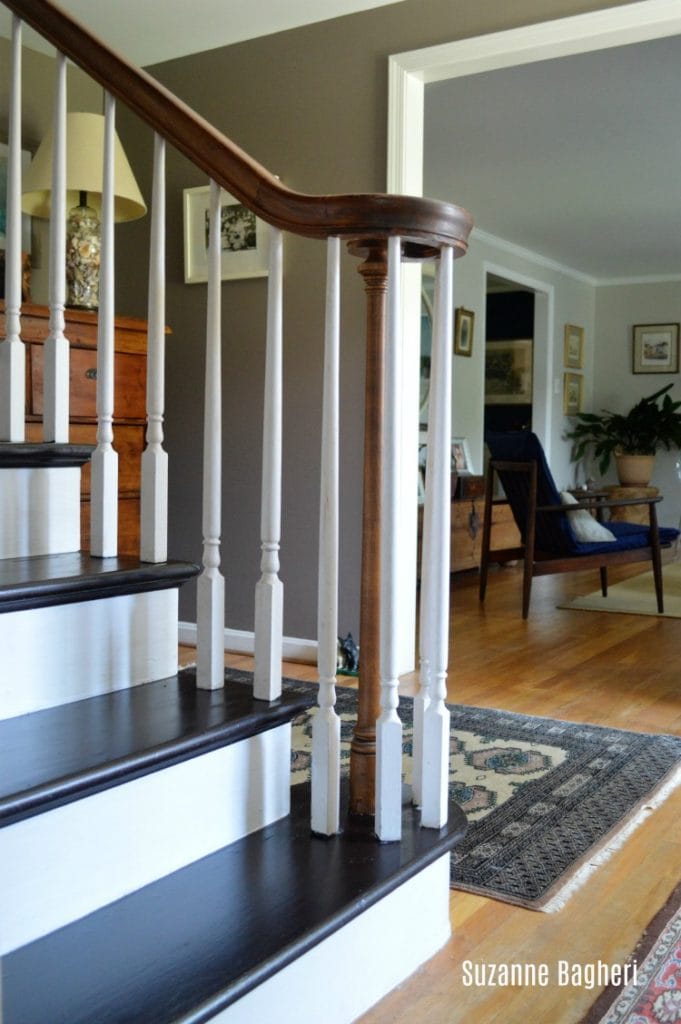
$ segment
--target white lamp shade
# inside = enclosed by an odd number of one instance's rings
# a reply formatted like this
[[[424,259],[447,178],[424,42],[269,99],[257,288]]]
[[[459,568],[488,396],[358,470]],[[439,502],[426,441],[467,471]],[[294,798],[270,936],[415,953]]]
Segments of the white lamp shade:
[[[66,171],[67,191],[66,206],[67,210],[79,204],[80,192],[87,192],[87,205],[100,214],[103,172],[104,116],[90,113],[69,113],[67,117]],[[44,138],[23,178],[22,189],[22,208],[24,212],[39,218],[49,218],[52,181],[52,146],[53,132],[52,128]],[[114,220],[119,221],[133,220],[145,215],[147,208],[117,134],[116,133],[114,152]]]

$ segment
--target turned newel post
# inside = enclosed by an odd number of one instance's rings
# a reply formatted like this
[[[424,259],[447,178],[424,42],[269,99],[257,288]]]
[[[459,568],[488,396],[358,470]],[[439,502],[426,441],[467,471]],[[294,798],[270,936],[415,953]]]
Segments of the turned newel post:
[[[383,426],[383,396],[387,279],[387,242],[381,239],[363,246],[364,262],[357,268],[364,278],[367,302],[362,537],[362,554],[360,604],[360,661],[357,721],[351,746],[350,781],[350,813],[357,815],[375,815],[376,721],[380,714],[380,534]]]

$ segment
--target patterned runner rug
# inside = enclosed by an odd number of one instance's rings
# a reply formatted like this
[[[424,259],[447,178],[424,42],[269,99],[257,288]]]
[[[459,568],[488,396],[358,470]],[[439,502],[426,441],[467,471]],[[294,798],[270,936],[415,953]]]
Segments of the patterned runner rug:
[[[627,986],[611,985],[598,998],[581,1024],[677,1024],[681,1019],[681,884],[674,891],[665,905],[652,920],[638,945],[628,960],[636,965],[636,979]]]
[[[533,909],[551,911],[559,909],[575,889],[620,846],[643,819],[681,783],[681,737],[643,734],[459,705],[451,708],[453,725],[450,762],[450,794],[468,815],[469,831],[452,856],[451,886]],[[311,711],[293,721],[292,775],[294,784],[309,777],[311,748]],[[341,718],[343,768],[348,771],[349,751],[356,706],[356,691],[338,686],[337,710]],[[400,712],[404,725],[404,779],[411,781],[412,699],[400,698]],[[286,687],[307,689],[311,685],[285,680]]]

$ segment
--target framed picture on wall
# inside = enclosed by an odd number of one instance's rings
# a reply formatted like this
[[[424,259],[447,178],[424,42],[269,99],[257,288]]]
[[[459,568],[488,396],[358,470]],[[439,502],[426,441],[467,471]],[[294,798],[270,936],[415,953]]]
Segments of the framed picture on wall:
[[[654,324],[634,325],[633,330],[633,373],[637,374],[650,373],[679,373],[679,323],[673,323],[669,324]]]
[[[473,311],[467,310],[463,307],[459,307],[455,311],[454,340],[454,353],[458,355],[467,356],[471,356],[472,352],[473,338],[475,315]]]
[[[582,411],[583,393],[583,375],[572,373],[565,373],[563,395],[564,414],[569,415],[576,415]]]
[[[268,275],[270,227],[228,193],[223,190],[221,197],[221,280],[261,277]],[[209,186],[184,189],[184,283],[207,282],[208,262],[207,258],[209,221]]]
[[[510,405],[517,404],[530,404],[532,400],[533,346],[532,338],[506,341],[488,341],[486,347],[485,372],[485,403]]]
[[[583,368],[584,328],[571,324],[566,324],[564,331],[564,366],[579,369]]]

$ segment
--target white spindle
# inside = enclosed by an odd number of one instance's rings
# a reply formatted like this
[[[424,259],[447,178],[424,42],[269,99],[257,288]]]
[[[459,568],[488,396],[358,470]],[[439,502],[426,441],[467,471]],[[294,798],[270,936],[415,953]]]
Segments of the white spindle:
[[[428,566],[421,588],[428,588],[422,612],[427,620],[424,628],[425,658],[428,667],[429,699],[424,711],[422,766],[422,823],[423,827],[440,828],[446,824],[448,812],[448,791],[450,715],[445,703],[448,656],[449,613],[451,434],[453,271],[453,250],[443,246],[437,272],[433,330],[427,464],[426,469],[426,503],[424,511],[424,532],[427,536]]]
[[[224,579],[220,571],[222,424],[221,353],[221,308],[220,187],[212,181],[210,188],[205,385],[203,472],[203,570],[198,581],[197,604],[197,683],[200,688],[217,689],[224,685],[224,615],[225,593]]]
[[[413,709],[412,764],[412,798],[415,805],[420,807],[422,800],[423,737],[425,711],[429,703],[430,673],[428,655],[431,645],[428,641],[426,632],[432,622],[432,616],[428,610],[428,602],[429,590],[427,586],[428,566],[430,559],[430,531],[423,531],[421,550],[421,578],[419,632],[419,689],[414,698]]]
[[[118,504],[118,456],[113,447],[114,379],[114,179],[115,101],[108,93],[105,97],[104,161],[101,214],[100,292],[99,297],[97,368],[97,446],[92,457],[91,514],[91,553],[103,557],[115,556],[117,552]]]
[[[325,347],[323,388],[318,599],[318,667],[319,675],[318,710],[312,725],[312,770],[311,827],[314,832],[330,835],[339,831],[340,767],[340,720],[334,708],[336,700],[335,690],[338,623],[339,474],[339,367],[340,335],[340,238],[329,238],[327,246],[327,265]]]
[[[398,517],[399,445],[399,422],[398,409],[401,332],[401,298],[400,287],[401,265],[401,238],[391,237],[388,243],[388,278],[386,346],[384,388],[384,433],[382,487],[380,650],[381,710],[376,729],[376,833],[381,841],[397,840],[401,837],[402,747],[402,726],[398,714],[398,645],[395,631],[398,569],[397,521]]]
[[[20,335],[21,290],[22,282],[21,249],[21,66],[22,27],[20,20],[14,15],[12,25],[12,68],[10,89],[8,138],[9,148],[6,209],[5,339],[0,345],[0,440],[22,442],[25,436],[25,350]]]
[[[151,562],[161,562],[167,559],[167,523],[168,457],[163,448],[163,436],[165,360],[165,141],[157,133],[154,138],[154,161],[152,199],[148,313],[147,412],[147,446],[142,457],[141,508],[141,560]]]
[[[282,634],[283,628],[283,585],[278,576],[281,512],[282,419],[283,299],[283,239],[281,230],[272,228],[269,269],[263,435],[261,514],[261,576],[256,585],[255,602],[255,638],[254,693],[256,698],[270,701],[278,698],[281,693]]]
[[[49,245],[49,304],[50,308],[49,331],[45,344],[43,436],[45,441],[69,442],[69,344],[64,333],[65,326],[64,309],[65,304],[66,186],[66,58],[58,53],[57,60],[53,133],[53,155],[50,214]]]

